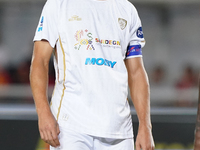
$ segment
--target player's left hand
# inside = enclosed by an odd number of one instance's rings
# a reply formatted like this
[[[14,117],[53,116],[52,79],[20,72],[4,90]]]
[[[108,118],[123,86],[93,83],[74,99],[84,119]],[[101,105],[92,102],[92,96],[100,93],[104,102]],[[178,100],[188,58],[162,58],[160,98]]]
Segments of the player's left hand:
[[[144,126],[139,126],[138,133],[136,140],[136,150],[154,150],[155,146],[152,134],[151,128]]]

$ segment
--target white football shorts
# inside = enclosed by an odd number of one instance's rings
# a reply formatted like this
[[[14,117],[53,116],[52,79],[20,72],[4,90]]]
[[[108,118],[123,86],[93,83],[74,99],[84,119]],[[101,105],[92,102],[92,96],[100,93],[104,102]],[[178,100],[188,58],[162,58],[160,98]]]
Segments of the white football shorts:
[[[134,150],[134,142],[133,138],[123,139],[114,139],[97,137],[81,133],[77,133],[77,132],[65,129],[61,127],[60,128],[60,132],[59,136],[60,146],[56,148],[50,146],[50,150]]]

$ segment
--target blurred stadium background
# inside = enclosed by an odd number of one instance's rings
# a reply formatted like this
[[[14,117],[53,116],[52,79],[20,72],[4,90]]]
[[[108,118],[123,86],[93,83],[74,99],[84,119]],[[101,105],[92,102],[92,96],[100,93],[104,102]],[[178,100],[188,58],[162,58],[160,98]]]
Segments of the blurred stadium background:
[[[197,109],[198,89],[198,77],[200,66],[200,0],[130,0],[136,6],[143,24],[143,29],[147,44],[143,50],[144,62],[148,73],[151,86],[151,109],[154,137],[156,144],[156,149],[193,149],[193,143]],[[0,0],[0,145],[2,150],[42,150],[47,149],[45,144],[40,140],[37,125],[37,118],[29,84],[29,70],[32,52],[33,43],[32,41],[43,5],[46,0]],[[49,85],[49,98],[50,98],[54,83],[54,72],[51,59]],[[137,132],[137,118],[133,106],[131,110],[133,118],[135,135]]]

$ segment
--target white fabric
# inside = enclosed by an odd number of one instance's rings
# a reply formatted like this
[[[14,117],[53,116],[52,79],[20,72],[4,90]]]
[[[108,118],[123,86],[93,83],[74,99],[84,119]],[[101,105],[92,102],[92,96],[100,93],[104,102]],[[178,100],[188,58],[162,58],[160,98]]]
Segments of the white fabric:
[[[130,45],[139,45],[143,47],[145,43],[143,38],[137,36],[138,28],[142,26],[135,7],[131,3],[125,0],[108,0],[104,1],[92,0],[48,0],[42,12],[41,18],[35,35],[34,42],[43,39],[47,39],[53,48],[56,44],[57,54],[55,63],[56,79],[56,84],[51,107],[53,114],[58,120],[59,125],[63,127],[95,136],[111,138],[133,138],[132,122],[129,105],[127,99],[128,90],[127,75],[127,71],[124,62],[126,57],[127,47]]]
[[[51,146],[50,145],[50,150],[134,150],[134,142],[133,138],[123,139],[117,139],[101,138],[84,134],[82,133],[78,133],[75,131],[68,130],[61,127],[60,128],[60,136],[59,134],[60,142],[60,146],[56,148]]]

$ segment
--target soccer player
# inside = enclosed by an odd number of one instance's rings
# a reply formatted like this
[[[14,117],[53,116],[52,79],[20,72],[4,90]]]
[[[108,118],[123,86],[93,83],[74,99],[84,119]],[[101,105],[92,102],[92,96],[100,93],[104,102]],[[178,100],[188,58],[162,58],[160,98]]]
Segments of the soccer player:
[[[135,145],[137,150],[154,150],[154,143],[152,135],[152,127],[150,117],[150,110],[149,87],[147,75],[143,65],[142,54],[142,48],[145,44],[141,23],[137,12],[134,6],[126,0],[47,0],[42,12],[41,16],[34,39],[34,48],[31,67],[30,80],[34,99],[38,116],[39,131],[42,139],[51,145],[50,150],[133,150],[134,148],[132,123],[129,105],[127,99],[128,91],[127,89],[129,84],[131,97],[139,119],[139,127]],[[56,76],[55,86],[50,105],[48,102],[47,92],[48,82],[48,65],[52,52],[54,56],[54,64]]]

